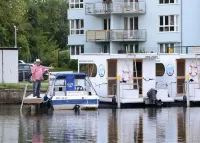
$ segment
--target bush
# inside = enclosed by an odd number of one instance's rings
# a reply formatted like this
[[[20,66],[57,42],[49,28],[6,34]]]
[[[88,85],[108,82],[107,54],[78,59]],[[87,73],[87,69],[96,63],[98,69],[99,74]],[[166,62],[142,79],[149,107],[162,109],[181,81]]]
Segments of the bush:
[[[78,60],[71,59],[69,62],[68,67],[76,71],[78,70]]]
[[[66,68],[70,60],[69,52],[67,51],[60,51],[59,54],[59,65],[58,66],[62,68]]]

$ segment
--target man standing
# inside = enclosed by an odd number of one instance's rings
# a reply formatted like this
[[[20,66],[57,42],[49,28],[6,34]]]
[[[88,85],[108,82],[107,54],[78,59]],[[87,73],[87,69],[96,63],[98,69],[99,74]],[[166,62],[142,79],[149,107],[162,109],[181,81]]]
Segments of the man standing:
[[[43,80],[43,72],[47,69],[49,68],[40,65],[41,62],[40,59],[36,59],[35,65],[32,67],[32,72],[33,86],[34,90],[33,91],[33,95],[34,97],[37,96],[37,98],[40,98],[40,94],[41,80]]]

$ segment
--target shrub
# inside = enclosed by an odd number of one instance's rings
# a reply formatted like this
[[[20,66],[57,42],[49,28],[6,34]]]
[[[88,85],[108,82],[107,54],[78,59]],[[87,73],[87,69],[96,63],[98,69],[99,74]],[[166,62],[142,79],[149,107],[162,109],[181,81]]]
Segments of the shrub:
[[[78,70],[78,60],[71,59],[69,62],[68,67],[76,71]]]

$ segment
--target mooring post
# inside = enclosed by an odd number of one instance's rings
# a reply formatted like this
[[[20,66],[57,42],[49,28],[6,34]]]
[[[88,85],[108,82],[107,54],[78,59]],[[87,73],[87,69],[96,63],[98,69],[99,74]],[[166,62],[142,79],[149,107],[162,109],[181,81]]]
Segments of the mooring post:
[[[120,108],[120,103],[121,105],[120,100],[120,76],[117,76],[117,98],[118,108]]]
[[[187,100],[187,107],[190,107],[190,103],[189,94],[189,75],[187,75],[186,78],[187,90],[186,94]]]

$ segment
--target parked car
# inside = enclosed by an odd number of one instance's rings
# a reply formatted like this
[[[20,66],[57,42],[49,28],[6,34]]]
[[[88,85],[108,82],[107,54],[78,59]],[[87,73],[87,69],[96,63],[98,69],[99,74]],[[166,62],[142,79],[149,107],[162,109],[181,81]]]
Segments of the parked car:
[[[27,64],[22,60],[18,60],[18,64]]]
[[[30,81],[28,82],[32,83],[32,78],[31,67],[34,65],[32,64],[19,64],[19,69],[18,67],[19,73],[19,81],[23,81],[23,79],[26,81]],[[43,73],[44,80],[47,80],[48,78],[48,70],[44,70],[46,71],[44,72]]]

